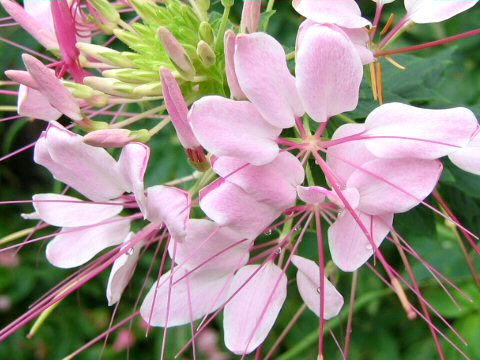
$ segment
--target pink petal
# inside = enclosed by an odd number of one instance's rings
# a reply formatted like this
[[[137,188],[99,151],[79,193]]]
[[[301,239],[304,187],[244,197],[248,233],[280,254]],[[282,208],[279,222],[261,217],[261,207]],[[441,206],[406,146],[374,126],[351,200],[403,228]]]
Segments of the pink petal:
[[[359,210],[371,215],[378,215],[384,213],[398,213],[405,212],[416,206],[432,192],[438,181],[443,168],[441,162],[432,160],[416,159],[378,159],[365,164],[351,175],[347,182],[348,187],[356,188],[360,194]]]
[[[363,65],[369,64],[375,61],[375,58],[373,54],[368,45],[370,40],[369,34],[366,28],[355,28],[357,29],[342,28],[343,32],[349,37],[353,44],[361,60]]]
[[[324,318],[327,320],[338,315],[344,303],[343,297],[326,277],[324,277],[324,294],[320,294],[320,273],[319,266],[311,260],[296,255],[292,257],[292,262],[298,269],[296,278],[297,280],[297,286],[300,294],[307,307],[318,316],[320,316],[320,300],[323,295],[324,309]]]
[[[224,311],[224,337],[226,347],[234,353],[239,355],[252,352],[256,348],[264,341],[273,326],[287,295],[287,278],[280,268],[270,262],[260,269],[260,265],[249,265],[240,269],[234,277],[231,287],[231,294],[240,289],[226,305]]]
[[[370,37],[366,28],[349,28],[341,27],[342,32],[346,35],[353,44],[361,60],[363,65],[371,63],[375,60],[374,56],[369,46]],[[308,19],[305,19],[300,26],[297,35],[296,47],[297,51],[301,46],[305,35],[310,27],[318,25],[318,23]]]
[[[225,58],[225,66],[227,81],[232,95],[234,99],[241,100],[245,100],[246,97],[241,88],[238,82],[237,76],[235,70],[234,57],[235,53],[235,49],[236,35],[234,31],[230,29],[225,32],[224,40]]]
[[[147,188],[147,200],[148,218],[151,222],[158,223],[165,223],[165,224],[173,238],[178,241],[183,241],[186,235],[186,228],[190,213],[191,203],[191,197],[188,192],[178,188],[159,185]]]
[[[139,243],[128,251],[129,252],[123,254],[114,261],[109,277],[107,287],[106,294],[109,306],[116,304],[120,299],[129,282],[132,277],[137,264],[141,249],[144,244]],[[130,241],[134,233],[130,233],[123,242],[126,243]]]
[[[246,35],[238,35],[236,40],[235,63],[235,68],[239,84],[244,93],[268,122],[276,127],[285,128],[292,127],[295,123],[295,117],[303,115],[303,108],[295,86],[295,81],[287,66],[285,51],[280,43],[273,37],[265,33],[255,33]]]
[[[306,203],[309,204],[315,205],[323,203],[330,192],[328,189],[322,187],[316,186],[307,187],[301,186],[297,186],[297,193],[299,198]]]
[[[180,142],[185,149],[194,149],[200,145],[194,135],[187,119],[188,113],[188,108],[179,86],[172,73],[167,68],[162,67],[160,72],[161,76],[164,100],[167,109],[170,116]]]
[[[317,122],[325,122],[330,117],[346,111],[354,110],[357,106],[360,86],[363,75],[363,69],[361,60],[355,48],[350,40],[339,27],[315,25],[305,30],[300,47],[297,51],[296,76],[296,84],[306,112]]]
[[[198,270],[183,278],[188,272],[181,269],[174,270],[172,284],[178,280],[176,284],[170,287],[170,271],[162,275],[158,282],[155,282],[146,296],[140,310],[142,318],[152,326],[171,327],[187,324],[201,318],[206,315],[218,309],[225,301],[227,297],[232,274],[204,272]],[[171,288],[169,304],[169,289]],[[168,320],[167,317],[167,308],[168,310]]]
[[[449,155],[449,159],[457,166],[463,170],[480,176],[480,140],[479,131],[471,140],[467,146],[454,152]]]
[[[237,185],[256,200],[270,205],[278,209],[285,209],[294,205],[296,197],[296,186],[302,183],[304,179],[304,171],[303,167],[298,159],[287,151],[280,153],[271,163],[260,166],[255,166],[230,157],[219,157],[213,164],[214,171],[229,182]]]
[[[77,227],[97,224],[118,215],[123,209],[123,205],[107,205],[85,202],[77,198],[69,196],[57,194],[37,194],[33,196],[33,205],[37,214],[42,220],[51,225],[61,227]]]
[[[357,133],[360,137],[364,130],[364,124],[346,124],[339,127],[334,133],[331,140],[347,139],[351,136],[351,140],[336,144],[327,148],[327,153],[326,162],[339,181],[344,185],[349,177],[357,168],[362,166],[363,164],[377,158],[365,147],[365,141],[359,140],[355,140]]]
[[[23,54],[22,57],[26,67],[38,86],[38,90],[47,98],[50,103],[50,105],[73,120],[78,121],[83,119],[78,103],[71,93],[51,71],[52,70],[48,68],[41,62],[32,56],[27,54]]]
[[[19,89],[17,106],[18,114],[22,116],[39,119],[47,121],[54,121],[60,118],[62,115],[59,111],[52,107],[45,96],[40,92],[32,88],[22,85],[20,85]]]
[[[51,10],[50,1],[28,0],[23,1],[25,11],[34,18],[38,21],[42,23],[46,29],[44,30],[49,30],[50,34],[55,37],[55,31],[52,14]]]
[[[34,4],[39,7],[49,6],[50,1],[45,1],[29,0],[24,3],[25,9],[20,6],[16,1],[6,0],[1,0],[0,2],[7,13],[23,28],[32,36],[44,47],[49,50],[58,49],[59,47],[54,31],[50,28],[51,14],[40,17],[36,11],[32,11],[32,5],[35,3],[45,3],[42,5]]]
[[[36,90],[38,90],[38,86],[36,82],[30,74],[30,73],[26,71],[14,70],[7,70],[6,72],[5,70],[5,75],[11,80],[20,84]]]
[[[328,232],[329,247],[333,262],[343,271],[354,271],[366,262],[374,253],[374,249],[371,243],[355,220],[351,215],[348,210],[344,210],[338,217],[336,221],[329,227]],[[377,216],[366,215],[360,211],[357,211],[358,216],[368,231],[372,234],[374,242],[378,248],[389,232],[393,219],[393,214],[384,214]]]
[[[466,108],[457,108],[437,110],[424,109],[398,103],[391,103],[380,106],[370,113],[365,122],[366,136],[381,136],[389,138],[377,138],[366,141],[366,146],[374,155],[384,158],[397,158],[408,157],[428,159],[435,159],[449,154],[467,145],[478,124],[474,114]],[[408,138],[416,140],[408,140],[404,138]]]
[[[344,0],[340,1],[336,0],[293,0],[293,6],[296,11],[305,17],[318,23],[326,23],[335,24],[339,26],[350,28],[361,28],[370,25],[370,22],[366,19],[361,17],[361,13],[360,9],[354,0]]]
[[[130,221],[122,220],[111,222],[104,224],[85,227],[67,228],[63,228],[61,233],[48,243],[46,250],[46,254],[48,261],[57,267],[66,268],[77,267],[87,262],[104,249],[122,243],[130,231]]]
[[[200,206],[207,216],[222,226],[228,226],[239,233],[242,237],[253,240],[269,226],[281,213],[281,212],[264,203],[256,201],[253,197],[249,195],[236,185],[229,182],[222,182],[213,184],[201,193]]]
[[[360,194],[359,192],[356,188],[350,187],[343,190],[342,189],[342,194],[345,200],[349,206],[355,209],[359,206],[360,200]],[[342,208],[345,207],[345,204],[335,191],[330,191],[328,195],[329,200],[337,205]]]
[[[124,180],[124,185],[128,191],[133,192],[138,205],[144,216],[147,216],[146,199],[144,191],[144,178],[148,163],[150,154],[150,149],[146,144],[133,142],[126,145],[123,149],[118,162],[119,171]]]
[[[235,101],[217,96],[206,96],[195,102],[190,110],[189,117],[194,133],[203,147],[217,156],[231,156],[256,165],[263,165],[272,161],[279,154],[279,148],[276,142],[277,137],[281,133],[281,129],[273,126],[264,120],[253,104],[245,101]]]
[[[243,5],[241,20],[240,28],[242,33],[253,33],[258,31],[260,23],[261,17],[261,13],[262,1],[245,1]]]
[[[404,1],[407,11],[407,15],[410,20],[416,23],[434,23],[446,20],[460,13],[469,9],[477,4],[479,0],[444,0],[440,1],[436,0],[406,0]]]
[[[176,263],[184,269],[191,270],[201,266],[198,271],[207,271],[228,273],[233,272],[246,264],[249,258],[249,253],[250,241],[239,242],[243,239],[238,233],[226,227],[221,227],[212,221],[204,219],[190,219],[187,224],[185,241],[174,244],[172,241],[169,246],[169,254],[172,259],[174,255],[174,249],[176,245],[175,259]]]
[[[93,201],[103,201],[116,198],[123,194],[125,190],[123,182],[117,168],[117,164],[107,151],[102,148],[94,147],[86,144],[82,141],[82,137],[71,132],[65,129],[58,123],[51,123],[45,134],[36,143],[34,154],[34,158],[35,162],[47,168],[57,180],[61,181],[72,187]]]

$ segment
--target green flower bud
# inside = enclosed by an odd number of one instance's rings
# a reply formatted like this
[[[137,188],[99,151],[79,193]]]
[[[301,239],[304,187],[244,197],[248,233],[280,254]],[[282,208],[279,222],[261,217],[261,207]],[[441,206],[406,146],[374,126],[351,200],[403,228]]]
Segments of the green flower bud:
[[[79,50],[86,55],[94,58],[108,65],[119,67],[134,67],[136,66],[121,53],[115,50],[105,47],[98,45],[80,42],[79,41],[76,45]]]
[[[146,84],[145,84],[135,87],[134,91],[133,92],[134,94],[140,97],[149,96],[161,96],[162,94],[162,86],[161,82],[154,82]]]
[[[96,91],[93,89],[85,85],[73,82],[67,81],[62,81],[65,86],[71,91],[72,95],[76,98],[83,99],[87,99],[92,97],[96,95]]]
[[[84,78],[84,84],[93,88],[106,94],[127,98],[138,98],[141,97],[133,93],[135,88],[133,85],[119,81],[119,80],[107,78],[90,76]]]
[[[104,18],[108,21],[112,23],[116,23],[120,20],[120,16],[115,7],[111,5],[109,1],[103,0],[89,0],[89,1]]]
[[[198,43],[197,48],[197,53],[203,64],[207,67],[209,67],[215,64],[216,60],[216,56],[213,50],[212,49],[205,41],[202,40]]]
[[[221,0],[221,2],[224,8],[225,7],[232,7],[234,4],[234,0]]]
[[[150,132],[146,129],[141,129],[139,130],[131,131],[130,136],[130,137],[132,140],[133,141],[138,141],[143,143],[147,143],[150,139],[151,137]]]
[[[127,68],[129,69],[113,69],[105,70],[101,73],[105,77],[112,78],[120,80],[124,82],[136,84],[143,84],[150,81],[158,79],[159,81],[159,76],[157,72],[152,71],[133,69]]]
[[[199,32],[200,38],[206,42],[210,45],[214,45],[214,34],[213,30],[211,26],[208,22],[203,21],[200,25],[199,28]]]

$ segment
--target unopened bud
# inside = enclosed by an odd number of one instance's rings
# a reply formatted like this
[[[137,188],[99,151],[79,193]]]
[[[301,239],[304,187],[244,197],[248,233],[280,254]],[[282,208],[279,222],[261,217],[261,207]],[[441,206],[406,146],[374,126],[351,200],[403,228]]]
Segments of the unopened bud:
[[[187,80],[193,80],[196,72],[191,60],[187,53],[183,47],[174,36],[167,28],[163,27],[159,27],[157,34],[158,37],[167,52],[170,59],[175,67],[182,77],[183,77]]]
[[[238,100],[242,100],[247,99],[241,88],[236,74],[234,62],[235,49],[236,35],[232,30],[227,30],[225,33],[224,40],[225,62],[225,68],[227,80],[230,90],[231,94],[234,98]]]
[[[134,33],[125,30],[119,29],[115,29],[113,32],[115,36],[119,38],[120,40],[126,44],[131,47],[135,47],[137,45],[142,42],[142,39]]]
[[[210,169],[211,165],[209,161],[206,157],[203,149],[200,145],[199,147],[192,149],[186,149],[190,164],[196,169],[199,171],[204,172]]]
[[[162,86],[161,82],[153,82],[151,83],[143,84],[134,88],[134,94],[135,94],[141,97],[148,96],[161,96],[162,94]]]
[[[98,92],[91,88],[85,85],[69,81],[63,81],[63,83],[71,92],[75,98],[84,99],[88,99],[98,94]]]
[[[104,34],[108,35],[112,35],[115,29],[119,28],[118,27],[117,23],[112,23],[110,22],[106,23],[102,22],[98,19],[92,16],[89,16],[89,21],[93,22],[97,28],[98,27]]]
[[[111,3],[105,0],[88,0],[104,18],[108,21],[112,23],[118,23],[120,19],[120,15],[119,14],[115,8]]]
[[[234,4],[234,0],[221,0],[222,6],[225,7],[232,7]]]
[[[262,3],[261,0],[244,0],[244,3],[242,13],[240,28],[241,28],[241,32],[246,33],[253,33],[258,31],[261,17],[261,7]]]
[[[86,55],[94,58],[108,65],[124,68],[131,68],[136,66],[132,62],[121,53],[115,50],[105,47],[98,45],[81,42],[78,42],[76,45],[79,50]]]
[[[210,6],[210,0],[197,0],[197,3],[200,8],[204,11],[207,12],[209,10]]]
[[[107,78],[90,76],[84,78],[84,84],[104,93],[115,96],[130,98],[138,98],[139,96],[135,95],[134,92],[135,87],[133,85],[119,81],[119,80]]]
[[[129,3],[135,8],[136,12],[144,21],[149,22],[150,20],[157,21],[158,21],[158,7],[155,3],[150,0],[129,0]]]
[[[188,121],[188,108],[179,86],[174,76],[167,68],[163,67],[160,72],[163,88],[164,101],[168,112],[170,116],[180,142],[185,149],[194,149],[200,147],[200,145],[193,132]]]
[[[84,136],[83,140],[86,144],[99,147],[111,148],[122,147],[132,141],[131,135],[131,131],[127,129],[103,129],[90,132]]]
[[[205,41],[202,40],[198,43],[197,48],[197,54],[201,60],[203,64],[207,67],[209,67],[215,64],[216,60],[216,56],[213,50]]]
[[[210,45],[214,45],[214,34],[213,30],[211,26],[208,22],[202,21],[199,27],[199,32],[200,38],[206,42]]]
[[[133,69],[110,69],[108,70],[104,70],[102,73],[103,76],[120,80],[124,82],[133,83],[143,84],[152,80],[159,79],[158,73],[153,71]]]
[[[109,95],[100,92],[96,92],[99,94],[85,100],[93,106],[97,107],[101,107],[105,106],[109,103],[110,97]]]

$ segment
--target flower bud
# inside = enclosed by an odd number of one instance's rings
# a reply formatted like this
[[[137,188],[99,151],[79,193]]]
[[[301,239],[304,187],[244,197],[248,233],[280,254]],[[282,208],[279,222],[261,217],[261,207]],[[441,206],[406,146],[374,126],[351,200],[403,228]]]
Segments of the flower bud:
[[[134,47],[140,43],[142,43],[142,38],[141,38],[134,33],[125,30],[119,29],[114,29],[113,31],[114,35],[118,37],[119,39],[130,47]]]
[[[190,58],[185,50],[182,46],[170,31],[165,27],[159,27],[157,34],[158,38],[162,43],[169,56],[170,59],[177,70],[183,78],[190,81],[194,78],[195,74],[195,69]]]
[[[131,135],[131,131],[127,129],[103,129],[90,132],[84,136],[83,140],[86,144],[99,147],[112,148],[118,147],[122,147],[132,141]]]
[[[115,96],[130,98],[140,98],[134,92],[135,87],[133,85],[119,81],[119,80],[107,78],[90,76],[84,79],[84,84],[104,93]]]
[[[221,0],[222,6],[225,7],[232,7],[234,4],[234,0]]]
[[[141,84],[154,80],[159,79],[158,73],[152,71],[135,69],[131,69],[113,69],[105,70],[101,73],[104,77],[113,78],[125,82],[136,84],[136,83]]]
[[[205,41],[202,40],[198,43],[197,48],[197,54],[201,60],[205,67],[209,67],[215,64],[216,60],[216,56],[213,50]]]
[[[211,26],[208,22],[203,21],[202,23],[201,21],[199,28],[199,32],[200,38],[206,42],[210,45],[214,45],[214,34],[213,30]]]
[[[115,50],[105,47],[98,45],[81,42],[78,42],[76,45],[79,50],[86,55],[94,58],[108,65],[115,66],[113,67],[130,68],[135,67],[135,64],[133,63],[121,53]]]
[[[105,19],[106,20],[112,23],[118,23],[120,19],[120,16],[118,12],[115,8],[115,7],[111,5],[111,3],[105,0],[88,0]]]
[[[162,67],[160,72],[163,88],[164,99],[167,110],[171,118],[181,144],[186,149],[193,149],[199,147],[200,145],[193,133],[187,118],[188,114],[188,108],[179,86],[173,74],[166,68]]]
[[[234,61],[235,49],[236,34],[231,30],[225,32],[224,40],[225,62],[225,67],[227,79],[228,84],[232,95],[235,99],[240,100],[247,99],[241,88],[238,81],[235,69]]]
[[[152,20],[155,22],[159,21],[158,20],[158,6],[153,2],[149,0],[129,0],[129,3],[135,8],[136,12],[144,21],[148,22]]]
[[[96,95],[98,95],[98,92],[91,88],[85,85],[69,81],[63,81],[63,83],[71,92],[75,98],[84,99],[88,99],[95,96]]]
[[[246,33],[253,33],[258,31],[261,17],[261,10],[262,0],[244,0],[244,3],[242,13],[240,28],[241,28],[241,32]]]
[[[200,8],[204,11],[207,12],[209,10],[210,6],[210,0],[197,0],[197,3]]]
[[[134,94],[140,96],[140,97],[149,96],[161,96],[162,94],[162,83],[160,82],[153,82],[151,83],[143,84],[134,88]]]

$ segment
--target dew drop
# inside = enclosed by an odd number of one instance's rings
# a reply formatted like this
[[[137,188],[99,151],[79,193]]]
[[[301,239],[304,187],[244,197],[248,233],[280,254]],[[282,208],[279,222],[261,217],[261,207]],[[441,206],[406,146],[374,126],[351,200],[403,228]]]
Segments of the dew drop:
[[[373,248],[371,244],[367,244],[369,245],[366,245],[366,250],[371,251]]]
[[[297,232],[299,229],[299,227],[295,227],[291,230],[293,230],[293,232]]]
[[[131,248],[127,251],[127,255],[133,255],[134,251],[134,250],[135,249]]]
[[[318,286],[316,290],[317,292],[318,293],[320,294],[321,292],[321,288],[319,287]]]
[[[267,235],[267,236],[272,234],[272,230],[270,229],[269,229],[263,233],[265,234],[263,235]]]

